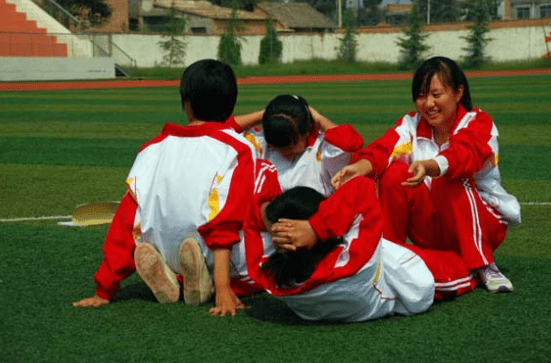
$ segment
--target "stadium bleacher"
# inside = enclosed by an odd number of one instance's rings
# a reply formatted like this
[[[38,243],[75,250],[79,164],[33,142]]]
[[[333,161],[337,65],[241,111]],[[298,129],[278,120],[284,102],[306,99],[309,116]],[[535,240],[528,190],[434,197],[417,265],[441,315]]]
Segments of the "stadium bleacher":
[[[27,19],[26,14],[17,11],[15,3],[9,3],[5,0],[0,0],[0,57],[68,57],[68,52],[67,45],[58,41],[56,36],[48,34],[45,28],[39,28],[36,21]]]

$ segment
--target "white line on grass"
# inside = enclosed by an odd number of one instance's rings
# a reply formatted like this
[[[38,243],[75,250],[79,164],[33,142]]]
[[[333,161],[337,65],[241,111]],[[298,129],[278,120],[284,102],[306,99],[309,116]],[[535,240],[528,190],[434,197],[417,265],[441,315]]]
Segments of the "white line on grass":
[[[71,215],[66,215],[68,216],[48,216],[32,217],[16,218],[0,219],[0,222],[14,222],[27,221],[48,220],[70,219],[71,219]]]
[[[5,222],[14,222],[29,221],[48,220],[52,220],[71,219],[72,215],[66,215],[64,216],[50,216],[30,217],[14,218],[0,219],[0,223]],[[521,202],[520,204],[522,205],[531,206],[551,206],[551,202]]]

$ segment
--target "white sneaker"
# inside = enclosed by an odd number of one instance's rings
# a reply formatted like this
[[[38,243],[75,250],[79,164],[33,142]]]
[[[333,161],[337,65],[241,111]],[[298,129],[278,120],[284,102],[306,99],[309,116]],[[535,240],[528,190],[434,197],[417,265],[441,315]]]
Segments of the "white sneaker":
[[[484,285],[488,291],[492,293],[511,292],[513,291],[513,286],[510,280],[503,275],[499,270],[495,263],[480,268],[477,272],[479,279]]]
[[[137,245],[134,254],[136,269],[137,273],[151,290],[157,300],[161,303],[174,303],[179,300],[180,292],[180,286],[175,273],[171,270],[155,247],[155,246],[149,243],[142,242]]]
[[[196,306],[206,302],[212,298],[214,291],[214,287],[213,280],[210,274],[202,251],[197,241],[192,238],[185,238],[181,244],[179,252],[179,258],[181,273],[183,277],[183,297],[186,304]]]

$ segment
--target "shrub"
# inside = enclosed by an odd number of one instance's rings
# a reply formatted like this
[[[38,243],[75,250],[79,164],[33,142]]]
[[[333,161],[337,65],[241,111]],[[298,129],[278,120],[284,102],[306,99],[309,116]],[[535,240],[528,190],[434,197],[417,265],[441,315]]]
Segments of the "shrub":
[[[260,43],[259,64],[274,64],[279,63],[281,59],[282,49],[283,48],[282,43],[277,36],[277,31],[274,29],[272,20],[267,18],[266,23],[266,34]]]
[[[166,54],[163,57],[162,65],[170,67],[177,65],[183,65],[186,52],[186,45],[183,34],[187,24],[187,18],[177,16],[176,10],[173,5],[170,10],[168,20],[162,30],[166,32],[162,37],[165,40],[158,42],[159,45]]]
[[[221,61],[234,67],[242,64],[241,57],[241,40],[237,33],[241,28],[237,15],[236,5],[233,6],[231,17],[226,26],[226,30],[225,34],[221,36],[218,51],[218,59]]]
[[[463,38],[468,41],[468,47],[462,49],[467,51],[467,54],[465,58],[465,66],[467,67],[478,68],[485,62],[489,60],[484,55],[484,50],[486,45],[491,39],[486,38],[486,35],[489,31],[489,26],[491,15],[491,3],[487,0],[470,0],[466,2],[466,11],[467,19],[473,21],[473,25],[469,27],[470,32],[468,36]]]
[[[345,26],[345,33],[343,38],[339,39],[340,43],[339,52],[338,59],[347,63],[355,63],[356,59],[358,43],[356,37],[357,37],[357,33],[354,28],[354,17],[352,11],[348,10],[345,14],[344,24]]]
[[[423,60],[423,54],[430,48],[423,43],[428,35],[422,33],[423,20],[419,11],[419,7],[418,6],[419,0],[418,0],[413,3],[413,7],[408,17],[408,22],[409,26],[404,30],[405,38],[400,38],[398,42],[399,47],[402,48],[401,53],[401,57],[399,61],[400,69],[416,69]]]

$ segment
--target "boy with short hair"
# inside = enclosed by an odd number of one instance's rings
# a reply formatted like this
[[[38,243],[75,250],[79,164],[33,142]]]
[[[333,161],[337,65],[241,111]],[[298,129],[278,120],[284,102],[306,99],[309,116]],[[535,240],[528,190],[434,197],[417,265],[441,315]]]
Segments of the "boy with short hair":
[[[185,69],[181,81],[180,90],[182,106],[190,123],[184,126],[167,123],[160,135],[144,144],[133,165],[126,182],[128,189],[114,217],[103,247],[105,257],[95,275],[96,295],[76,302],[74,306],[98,306],[109,303],[120,287],[120,282],[136,270],[160,302],[176,302],[179,298],[179,284],[175,275],[182,274],[184,301],[188,304],[197,305],[211,298],[211,272],[213,276],[216,295],[215,306],[210,312],[216,315],[235,314],[243,305],[230,286],[230,255],[233,245],[240,241],[239,232],[242,227],[246,203],[252,196],[256,158],[250,145],[243,137],[227,126],[234,121],[232,114],[237,98],[237,82],[232,68],[216,60],[199,60]],[[205,261],[210,271],[204,269]]]

